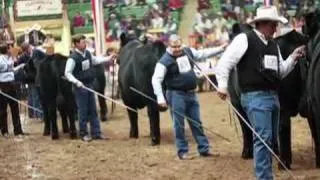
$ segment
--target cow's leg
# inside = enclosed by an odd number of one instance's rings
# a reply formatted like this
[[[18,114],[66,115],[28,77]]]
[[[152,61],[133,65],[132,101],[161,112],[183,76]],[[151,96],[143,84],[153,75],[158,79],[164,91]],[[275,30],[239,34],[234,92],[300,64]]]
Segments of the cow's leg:
[[[160,125],[159,121],[160,117],[159,112],[157,105],[158,104],[152,103],[148,105],[148,114],[150,122],[150,131],[151,141],[151,145],[159,145],[160,143]]]
[[[320,168],[320,148],[319,150],[320,142],[318,136],[319,131],[318,133],[317,129],[316,124],[314,116],[310,116],[306,119],[308,119],[308,123],[311,131],[312,136],[314,141],[315,147],[316,168]]]
[[[49,136],[50,134],[51,129],[50,126],[49,111],[47,106],[45,105],[43,105],[43,110],[44,116],[43,114],[44,125],[44,129],[43,136]]]
[[[137,138],[139,137],[138,124],[138,115],[137,113],[132,111],[128,109],[128,111],[127,109],[129,117],[130,123],[130,138]],[[135,110],[137,109],[135,108],[134,108]]]
[[[291,141],[291,126],[290,115],[287,113],[289,112],[281,111],[280,115],[279,132],[279,144],[280,154],[280,158],[286,167],[290,169],[290,168],[292,161]],[[280,164],[278,164],[278,168],[281,170],[283,170],[284,169],[282,165]]]
[[[74,105],[69,106],[68,110],[67,114],[68,113],[70,128],[70,138],[72,139],[76,139],[77,137],[77,133],[75,124],[75,120],[76,114],[74,109],[75,105],[75,102]]]
[[[69,133],[69,126],[67,117],[68,113],[67,114],[68,109],[67,111],[68,108],[66,104],[62,104],[64,105],[59,105],[58,108],[61,118],[63,133]]]
[[[49,118],[51,131],[51,137],[53,140],[58,139],[59,139],[59,135],[58,131],[57,122],[56,105],[55,103],[51,103],[49,106],[48,111]]]
[[[107,121],[107,110],[108,112],[106,101],[103,97],[98,97],[99,104],[100,110],[100,117],[101,121]],[[103,92],[102,93],[103,95]]]
[[[243,149],[241,157],[244,159],[252,159],[253,157],[253,138],[251,130],[248,127],[243,121],[242,119],[241,121],[239,115],[238,118],[239,119],[242,132],[243,138]],[[241,106],[239,105],[240,106],[235,106],[236,108],[242,116],[243,117],[245,118],[246,122],[251,123],[246,120],[248,119],[246,114],[243,110]]]

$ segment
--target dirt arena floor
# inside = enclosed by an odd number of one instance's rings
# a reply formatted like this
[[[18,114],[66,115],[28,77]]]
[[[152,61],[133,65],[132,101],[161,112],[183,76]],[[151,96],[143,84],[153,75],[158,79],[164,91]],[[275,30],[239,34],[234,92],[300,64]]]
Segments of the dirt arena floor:
[[[146,117],[146,109],[141,110],[139,123],[140,133],[140,139],[128,139],[129,123],[126,111],[118,105],[115,112],[109,116],[110,121],[102,123],[102,129],[104,134],[113,138],[107,141],[94,141],[87,143],[77,140],[70,140],[67,135],[61,134],[60,140],[53,141],[48,137],[42,137],[42,131],[43,125],[41,121],[33,119],[27,119],[23,122],[25,131],[31,134],[21,139],[10,136],[8,140],[0,136],[0,179],[33,179],[42,180],[69,179],[73,180],[86,179],[113,179],[117,180],[128,179],[136,179],[147,180],[151,179],[166,180],[182,179],[187,180],[198,180],[221,179],[226,180],[245,179],[254,179],[252,160],[244,160],[240,159],[241,145],[241,135],[238,122],[230,121],[229,110],[228,106],[217,98],[214,93],[200,93],[199,97],[201,105],[201,115],[204,126],[230,139],[230,143],[206,131],[212,147],[212,152],[221,154],[220,156],[211,158],[200,158],[197,153],[195,143],[188,129],[187,133],[191,155],[195,156],[194,160],[183,161],[177,160],[175,150],[171,118],[169,117],[168,112],[161,114],[161,130],[162,138],[161,145],[154,147],[150,146],[149,129],[149,123]],[[293,120],[293,158],[292,173],[299,179],[320,179],[320,170],[315,169],[313,144],[306,120],[298,117]],[[275,179],[290,179],[286,173],[278,171],[274,162]]]

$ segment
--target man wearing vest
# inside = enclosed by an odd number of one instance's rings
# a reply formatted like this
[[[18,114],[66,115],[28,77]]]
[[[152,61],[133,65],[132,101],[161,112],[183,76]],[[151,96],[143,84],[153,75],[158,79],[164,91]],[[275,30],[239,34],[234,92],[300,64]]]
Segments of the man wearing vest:
[[[14,63],[9,53],[9,48],[8,44],[4,43],[0,44],[0,90],[4,93],[14,98],[18,99],[17,92],[17,87],[19,87],[15,84],[14,69]],[[21,125],[20,118],[19,108],[18,103],[0,94],[0,127],[2,135],[6,137],[8,136],[7,112],[7,105],[9,104],[11,110],[12,120],[14,131],[14,135],[24,135]]]
[[[209,151],[209,143],[201,125],[199,104],[196,95],[195,90],[197,86],[197,78],[193,69],[194,65],[194,60],[197,60],[210,57],[215,55],[223,50],[226,44],[218,47],[208,49],[196,50],[192,48],[183,48],[181,38],[177,35],[170,35],[169,42],[169,46],[165,54],[161,57],[160,61],[156,64],[155,70],[152,79],[152,83],[159,107],[162,108],[167,108],[167,101],[171,109],[171,115],[173,119],[177,151],[179,159],[183,160],[192,158],[188,155],[188,144],[185,138],[184,127],[184,118],[191,118],[188,121],[190,127],[193,135],[198,145],[198,150],[201,156],[209,156],[213,155]],[[163,94],[162,84],[163,80],[167,88],[166,101]]]
[[[71,54],[67,62],[65,70],[65,77],[77,87],[74,88],[74,92],[77,104],[79,117],[79,122],[80,136],[83,141],[88,142],[94,139],[105,139],[101,134],[100,127],[100,123],[97,116],[96,104],[95,99],[95,95],[83,88],[81,88],[85,86],[92,89],[92,85],[94,78],[94,74],[92,66],[98,64],[106,62],[115,60],[116,56],[112,55],[107,57],[96,57],[92,56],[88,50],[86,50],[86,45],[85,36],[81,35],[76,35],[78,36],[73,37],[73,42],[75,49]],[[88,121],[90,122],[91,132],[91,137],[88,135],[87,126]]]
[[[271,6],[267,7],[261,7],[257,9],[257,14],[251,23],[255,23],[255,28],[247,33],[242,33],[235,37],[231,44],[226,50],[218,63],[216,71],[216,75],[218,82],[218,96],[222,99],[226,99],[227,93],[227,85],[230,71],[235,67],[237,67],[241,92],[241,104],[245,111],[254,129],[269,146],[272,147],[272,142],[277,140],[279,116],[279,102],[277,92],[280,84],[280,80],[291,72],[300,57],[304,56],[304,46],[296,48],[292,54],[284,62],[281,56],[279,47],[272,38],[276,30],[278,22],[284,23],[288,22],[284,17],[279,17],[276,7]],[[254,135],[254,158],[255,174],[258,180],[268,180],[273,179],[272,168],[272,155],[261,141]]]

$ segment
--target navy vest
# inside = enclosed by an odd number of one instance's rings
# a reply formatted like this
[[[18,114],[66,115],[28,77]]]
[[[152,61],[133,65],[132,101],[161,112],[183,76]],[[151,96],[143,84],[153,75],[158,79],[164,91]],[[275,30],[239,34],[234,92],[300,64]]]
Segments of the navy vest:
[[[273,40],[269,40],[267,45],[265,45],[255,32],[252,30],[246,33],[248,40],[248,48],[244,55],[241,59],[237,66],[239,78],[239,83],[241,91],[244,92],[263,90],[278,90],[280,81],[280,72],[279,67],[280,65],[278,48],[277,43]],[[269,55],[275,57],[276,57],[277,69],[273,70],[265,68],[264,63],[264,59],[265,55]]]
[[[179,57],[177,57],[173,56],[167,52],[161,57],[161,58],[159,62],[165,66],[167,70],[167,72],[164,79],[165,84],[168,90],[174,90],[187,91],[191,90],[196,89],[197,85],[197,78],[195,73],[193,69],[194,65],[190,60],[184,51]],[[185,65],[190,68],[186,68],[183,64],[179,66],[177,60],[179,58],[184,58],[184,63],[190,63]],[[185,49],[185,50],[188,54],[190,58],[194,58],[190,49]],[[180,67],[183,66],[185,67]]]
[[[85,57],[83,57],[83,55],[76,51],[73,51],[70,56],[75,62],[75,67],[73,71],[73,75],[80,81],[85,84],[89,84],[93,82],[94,78],[94,74],[92,66],[92,57],[89,51],[85,50]]]

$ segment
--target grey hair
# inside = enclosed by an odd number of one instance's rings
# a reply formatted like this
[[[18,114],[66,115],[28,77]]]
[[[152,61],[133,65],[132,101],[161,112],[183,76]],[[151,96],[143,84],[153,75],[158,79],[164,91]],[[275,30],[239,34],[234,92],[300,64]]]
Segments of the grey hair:
[[[169,41],[172,42],[176,41],[181,40],[181,37],[180,36],[176,34],[172,34],[171,36],[170,34]]]

